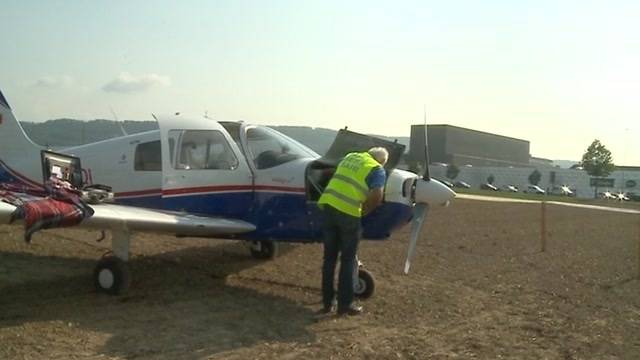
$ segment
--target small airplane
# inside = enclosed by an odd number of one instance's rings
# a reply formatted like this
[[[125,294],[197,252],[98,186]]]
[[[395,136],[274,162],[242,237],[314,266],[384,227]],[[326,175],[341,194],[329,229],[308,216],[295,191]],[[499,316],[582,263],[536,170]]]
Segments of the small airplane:
[[[183,236],[245,240],[250,246],[250,253],[257,258],[272,258],[277,254],[278,242],[320,242],[322,238],[322,222],[317,201],[342,157],[351,151],[363,151],[373,146],[385,146],[391,156],[386,166],[387,178],[383,204],[363,219],[363,240],[387,240],[394,231],[411,222],[411,234],[404,272],[408,273],[419,235],[430,205],[447,205],[457,193],[429,176],[428,166],[423,176],[396,168],[405,146],[341,129],[326,155],[322,157],[302,144],[268,127],[232,121],[216,121],[207,117],[187,117],[178,113],[167,116],[154,116],[160,126],[158,130],[128,135],[84,145],[51,151],[31,142],[14,116],[7,100],[0,91],[0,183],[12,183],[41,189],[49,175],[63,176],[68,173],[78,187],[94,184],[104,184],[112,187],[115,203],[91,204],[94,214],[76,226],[111,231],[112,252],[98,261],[94,271],[94,280],[97,290],[110,294],[119,294],[127,290],[130,276],[127,264],[132,232],[151,232]],[[373,277],[360,265],[354,276],[357,297],[365,298],[371,295],[374,287]],[[0,201],[0,224],[8,223],[15,206]],[[428,160],[426,144],[424,157]]]
[[[623,201],[629,201],[630,199],[627,195],[627,194],[622,191],[621,191],[617,193],[616,192],[615,196],[617,200],[622,202]]]

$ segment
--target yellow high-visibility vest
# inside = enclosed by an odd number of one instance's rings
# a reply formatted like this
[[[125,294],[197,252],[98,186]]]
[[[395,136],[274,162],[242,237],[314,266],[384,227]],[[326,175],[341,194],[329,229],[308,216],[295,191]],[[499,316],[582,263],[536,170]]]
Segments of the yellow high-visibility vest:
[[[339,164],[336,170],[328,185],[325,189],[318,202],[318,206],[322,208],[325,203],[342,212],[355,217],[362,217],[362,206],[368,195],[369,189],[365,179],[374,168],[382,166],[367,152],[361,152],[359,153],[349,153]]]

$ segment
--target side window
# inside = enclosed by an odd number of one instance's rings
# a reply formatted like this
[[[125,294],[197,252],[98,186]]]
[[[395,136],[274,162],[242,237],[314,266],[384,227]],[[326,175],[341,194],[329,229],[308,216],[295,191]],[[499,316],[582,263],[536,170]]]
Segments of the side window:
[[[225,170],[232,170],[237,168],[239,163],[236,157],[224,136],[221,132],[213,130],[171,130],[169,133],[169,139],[177,139],[177,144],[176,161],[171,160],[175,169],[192,170],[214,169]]]
[[[161,148],[160,141],[151,141],[153,142],[142,143],[137,145],[135,150],[135,154],[134,169],[137,171],[161,171]]]
[[[295,142],[279,133],[262,127],[254,127],[247,130],[247,139],[249,148],[254,157],[253,160],[257,169],[268,169],[294,160],[305,156],[305,153]]]

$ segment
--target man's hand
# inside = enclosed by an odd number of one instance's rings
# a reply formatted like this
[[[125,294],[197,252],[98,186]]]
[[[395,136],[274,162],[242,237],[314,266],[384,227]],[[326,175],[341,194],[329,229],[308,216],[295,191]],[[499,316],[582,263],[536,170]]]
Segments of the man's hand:
[[[384,196],[384,187],[375,188],[370,190],[366,199],[362,206],[362,216],[366,216],[368,214],[381,204]]]

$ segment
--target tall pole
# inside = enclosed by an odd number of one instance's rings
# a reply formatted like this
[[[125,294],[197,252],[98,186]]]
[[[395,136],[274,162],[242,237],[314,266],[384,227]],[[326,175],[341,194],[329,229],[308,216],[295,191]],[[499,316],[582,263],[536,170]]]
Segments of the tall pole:
[[[638,255],[638,263],[637,274],[639,280],[640,278],[640,216],[638,216],[638,243],[637,247]]]
[[[625,164],[628,164],[627,157],[627,134],[629,129],[625,128],[624,138],[623,145],[623,160]],[[620,191],[621,193],[625,193],[626,186],[625,177],[625,171],[623,167],[622,169],[622,183],[620,187]]]
[[[546,202],[542,200],[541,205],[541,233],[540,237],[541,241],[541,252],[545,252],[546,250],[547,231],[546,210]]]

